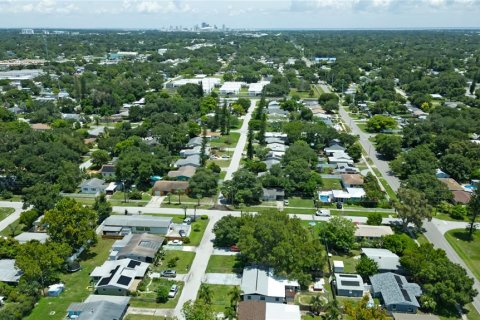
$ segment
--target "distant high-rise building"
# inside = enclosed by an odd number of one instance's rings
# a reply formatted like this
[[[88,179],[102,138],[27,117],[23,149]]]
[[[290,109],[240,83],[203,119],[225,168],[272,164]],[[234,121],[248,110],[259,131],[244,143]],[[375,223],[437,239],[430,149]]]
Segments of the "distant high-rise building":
[[[34,34],[34,30],[32,29],[22,29],[21,34],[26,35],[32,35]]]
[[[210,25],[208,23],[204,22],[201,23],[201,28],[208,28]]]
[[[222,31],[225,31],[226,29],[225,24],[222,24]]]

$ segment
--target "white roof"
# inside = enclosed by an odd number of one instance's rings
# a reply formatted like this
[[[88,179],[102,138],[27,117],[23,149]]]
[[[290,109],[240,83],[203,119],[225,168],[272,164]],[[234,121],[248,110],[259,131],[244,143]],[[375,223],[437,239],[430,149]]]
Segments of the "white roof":
[[[395,271],[401,268],[400,260],[399,256],[389,250],[385,249],[367,248],[362,248],[361,250],[364,255],[373,260],[377,263],[379,270],[393,270]]]
[[[335,273],[336,285],[338,290],[363,290],[365,289],[363,280],[361,276],[357,274],[349,274]]]
[[[337,198],[344,199],[349,199],[350,197],[349,193],[343,190],[332,190],[333,197],[339,199]]]
[[[108,192],[109,191],[114,192],[117,186],[118,185],[114,182],[110,182],[106,189],[104,190]]]
[[[360,198],[366,196],[365,190],[362,188],[346,188],[347,191],[351,198]]]
[[[279,303],[266,303],[265,320],[300,320],[301,316],[300,309],[298,305],[291,305]]]
[[[338,260],[334,260],[333,263],[335,268],[343,268],[344,266],[344,265],[343,261]]]
[[[23,232],[15,237],[15,241],[16,240],[20,243],[25,243],[29,241],[34,240],[38,241],[41,243],[45,243],[46,241],[49,237],[47,233],[24,232]]]
[[[243,270],[243,274],[241,286],[241,291],[245,294],[257,294],[272,297],[278,297],[285,298],[285,286],[298,286],[298,282],[294,281],[289,281],[274,275],[272,269],[267,270],[258,268],[248,267]]]
[[[255,83],[251,83],[249,86],[248,91],[251,92],[256,92],[260,93],[263,89],[264,86],[270,83],[269,81],[262,81]]]
[[[104,226],[109,226],[132,227],[148,227],[167,228],[171,224],[172,218],[170,217],[165,217],[142,215],[131,216],[127,215],[113,215],[105,219]]]
[[[355,236],[360,237],[380,237],[388,235],[393,235],[394,233],[390,226],[378,226],[368,225],[358,224],[355,232]]]
[[[230,91],[228,92],[236,91],[240,91],[241,87],[243,83],[244,82],[226,82],[221,86],[220,91]]]

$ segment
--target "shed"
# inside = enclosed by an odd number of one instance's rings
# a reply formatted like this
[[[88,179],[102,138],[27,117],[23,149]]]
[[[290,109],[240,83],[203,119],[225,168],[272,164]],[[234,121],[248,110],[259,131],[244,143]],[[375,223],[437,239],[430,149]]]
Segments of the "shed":
[[[58,296],[64,291],[65,287],[66,286],[62,283],[57,283],[59,284],[54,284],[49,286],[48,289],[48,296]]]
[[[334,260],[333,263],[333,269],[334,273],[343,273],[344,271],[344,262],[339,260]]]

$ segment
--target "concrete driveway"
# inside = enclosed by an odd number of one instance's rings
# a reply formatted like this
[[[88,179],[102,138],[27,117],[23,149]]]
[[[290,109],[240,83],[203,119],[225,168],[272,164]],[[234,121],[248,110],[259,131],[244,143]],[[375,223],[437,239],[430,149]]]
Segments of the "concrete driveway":
[[[4,220],[0,221],[0,231],[4,230],[5,229],[11,224],[18,219],[19,219],[21,212],[26,211],[22,208],[23,204],[22,202],[18,202],[0,201],[0,207],[9,208],[13,208],[15,211],[4,219]]]
[[[204,283],[210,284],[227,285],[239,285],[241,284],[242,276],[238,274],[213,273],[206,273],[204,279]]]

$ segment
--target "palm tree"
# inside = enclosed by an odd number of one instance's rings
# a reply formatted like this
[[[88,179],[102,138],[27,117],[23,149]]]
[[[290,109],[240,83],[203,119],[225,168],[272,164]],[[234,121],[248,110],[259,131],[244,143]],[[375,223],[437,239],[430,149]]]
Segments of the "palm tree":
[[[236,310],[237,305],[240,300],[241,296],[241,291],[239,287],[238,286],[234,286],[230,291],[229,293],[230,299],[230,305]]]
[[[312,312],[318,315],[321,312],[325,305],[325,300],[319,295],[314,295],[316,296],[312,296],[310,302],[310,308]]]
[[[338,307],[338,303],[335,301],[331,301],[326,305],[325,312],[321,317],[322,320],[337,320],[339,319],[341,315],[340,311]]]
[[[211,288],[204,284],[202,284],[199,291],[198,297],[199,299],[204,301],[205,304],[210,305],[212,304],[212,292]]]

